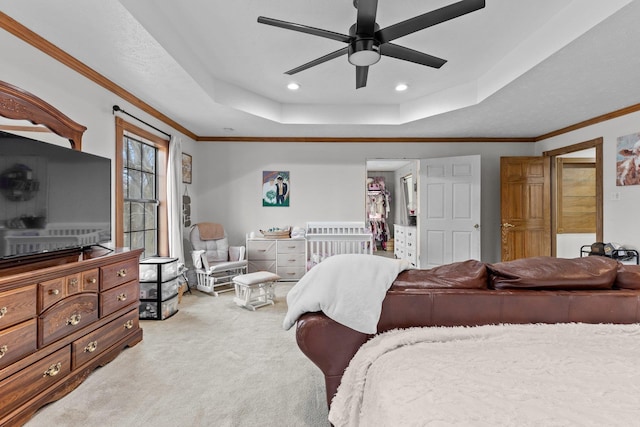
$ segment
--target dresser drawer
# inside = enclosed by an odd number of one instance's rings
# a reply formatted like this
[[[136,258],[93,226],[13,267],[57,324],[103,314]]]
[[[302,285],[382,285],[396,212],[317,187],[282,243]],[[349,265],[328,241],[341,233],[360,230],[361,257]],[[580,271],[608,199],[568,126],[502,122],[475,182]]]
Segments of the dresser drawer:
[[[278,241],[277,246],[277,250],[279,254],[300,253],[304,254],[305,250],[306,240],[287,240],[285,241]]]
[[[283,280],[299,280],[305,273],[305,267],[278,267],[277,273],[281,278]]]
[[[39,341],[39,346],[43,347],[69,334],[79,330],[92,323],[98,319],[98,295],[91,293],[83,293],[68,297],[57,303],[42,314],[38,319]]]
[[[248,249],[248,260],[261,260],[276,259],[276,241],[249,241],[247,251]]]
[[[6,414],[13,410],[32,397],[61,380],[70,372],[70,354],[69,345],[65,347],[0,382],[0,389],[3,391],[0,394],[0,414]]]
[[[248,271],[249,273],[261,271],[266,271],[276,273],[276,264],[275,260],[262,260],[256,261],[248,260]]]
[[[65,276],[66,295],[72,295],[78,293],[82,291],[81,274],[77,273],[69,276]]]
[[[38,313],[41,313],[59,301],[65,298],[66,294],[65,277],[60,277],[58,278],[42,282],[38,286]]]
[[[409,242],[411,241],[414,242],[416,241],[416,229],[413,227],[411,227],[406,229],[406,241]]]
[[[29,354],[35,352],[37,348],[37,320],[34,318],[0,331],[0,369],[1,369]]]
[[[100,288],[102,291],[113,288],[122,284],[135,280],[137,281],[139,272],[138,263],[138,259],[133,259],[124,262],[112,264],[101,268],[100,271]]]
[[[82,290],[86,292],[98,292],[99,288],[99,268],[94,269],[85,271],[81,273]]]
[[[107,324],[93,332],[77,340],[72,343],[72,370],[77,368],[103,352],[133,331],[139,328],[138,312],[137,307],[132,311]]]
[[[416,253],[414,249],[408,249],[406,252],[405,257],[412,265],[413,266],[415,267],[417,263],[417,257]]]
[[[305,253],[284,253],[279,255],[277,260],[278,270],[282,267],[305,267]]]
[[[36,284],[16,289],[0,292],[0,329],[16,324],[33,317],[37,316],[36,291]]]
[[[139,282],[136,280],[101,293],[100,296],[100,316],[104,317],[132,303],[136,303],[136,307],[139,299]]]

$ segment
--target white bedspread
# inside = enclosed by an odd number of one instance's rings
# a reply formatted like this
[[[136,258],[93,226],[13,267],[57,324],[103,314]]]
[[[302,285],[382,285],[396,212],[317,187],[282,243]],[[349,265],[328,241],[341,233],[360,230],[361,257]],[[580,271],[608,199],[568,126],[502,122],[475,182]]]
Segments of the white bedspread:
[[[290,329],[301,315],[307,312],[322,311],[333,320],[360,332],[371,334],[375,333],[381,310],[382,303],[387,291],[399,273],[411,265],[405,260],[396,260],[373,255],[357,254],[333,255],[312,268],[287,294],[288,311],[282,324],[286,330]]]
[[[555,325],[511,325],[441,328],[418,328],[391,331],[376,337],[365,344],[351,361],[331,406],[329,420],[336,426],[555,426],[640,426],[640,371],[637,366],[640,355],[640,325],[559,324]]]

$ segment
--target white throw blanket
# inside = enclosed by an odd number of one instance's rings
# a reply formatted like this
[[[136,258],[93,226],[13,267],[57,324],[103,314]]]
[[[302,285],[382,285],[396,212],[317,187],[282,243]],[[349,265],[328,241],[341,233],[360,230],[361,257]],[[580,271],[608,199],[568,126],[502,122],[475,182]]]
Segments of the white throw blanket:
[[[640,325],[539,324],[535,325],[496,325],[476,327],[418,328],[391,331],[375,337],[363,345],[346,370],[330,409],[329,420],[336,426],[526,426],[623,426],[640,425],[640,371],[636,368],[640,355]]]
[[[286,330],[290,329],[301,315],[307,312],[321,311],[335,321],[360,332],[371,334],[375,333],[381,311],[382,303],[387,291],[399,273],[410,266],[409,261],[391,259],[373,255],[357,254],[343,254],[332,256],[312,268],[287,294],[288,311],[282,324]]]

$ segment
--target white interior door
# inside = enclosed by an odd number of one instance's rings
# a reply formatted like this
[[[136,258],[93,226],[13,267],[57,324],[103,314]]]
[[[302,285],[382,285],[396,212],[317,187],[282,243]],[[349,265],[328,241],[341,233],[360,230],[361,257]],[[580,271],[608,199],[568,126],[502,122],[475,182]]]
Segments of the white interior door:
[[[480,238],[480,192],[481,188],[480,159],[479,155],[429,159],[420,160],[419,185],[419,204],[420,208],[418,219],[420,245],[419,260],[420,268],[430,268],[440,265],[471,259],[480,260],[481,243]]]

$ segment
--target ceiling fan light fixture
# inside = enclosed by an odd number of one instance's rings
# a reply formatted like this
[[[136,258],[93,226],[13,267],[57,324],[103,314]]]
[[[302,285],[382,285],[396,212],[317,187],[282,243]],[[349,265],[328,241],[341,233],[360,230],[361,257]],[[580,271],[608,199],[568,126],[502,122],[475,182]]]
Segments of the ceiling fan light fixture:
[[[352,65],[359,66],[369,66],[379,62],[381,55],[379,49],[379,45],[374,39],[356,39],[349,45],[348,60]]]

